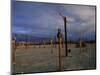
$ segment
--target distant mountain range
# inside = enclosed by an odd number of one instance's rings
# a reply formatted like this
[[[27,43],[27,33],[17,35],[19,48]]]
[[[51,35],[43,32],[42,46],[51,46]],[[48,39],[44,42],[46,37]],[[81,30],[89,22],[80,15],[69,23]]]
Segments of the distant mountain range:
[[[45,37],[43,36],[39,37],[41,36],[35,36],[28,34],[21,34],[14,33],[12,34],[12,38],[15,37],[16,37],[16,40],[19,41],[28,41],[26,42],[30,41],[32,42],[36,41],[34,42],[38,41],[42,42],[45,41],[50,42],[51,38],[52,39],[55,41],[57,41],[57,37],[56,36],[53,38],[49,37],[51,36]],[[81,39],[74,37],[70,38],[67,38],[69,42],[70,41],[79,41]],[[95,37],[91,39],[87,38],[81,38],[82,40],[89,41],[94,41],[95,39]]]
[[[16,37],[16,40],[19,41],[32,41],[30,42],[35,41],[41,41],[45,40],[46,41],[50,41],[52,39],[49,37],[43,37],[42,35],[42,37],[30,35],[22,34],[14,34],[13,33],[12,38],[15,37]]]

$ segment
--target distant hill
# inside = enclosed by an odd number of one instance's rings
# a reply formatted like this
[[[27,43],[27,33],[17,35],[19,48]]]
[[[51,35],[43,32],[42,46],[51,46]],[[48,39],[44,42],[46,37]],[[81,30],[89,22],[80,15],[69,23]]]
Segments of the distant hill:
[[[50,40],[52,39],[48,37],[40,37],[31,35],[21,34],[14,34],[13,33],[12,38],[15,36],[17,41],[32,41],[30,42],[34,41],[32,42],[37,41]]]
[[[48,36],[49,37],[40,36],[42,37],[38,36],[31,35],[27,34],[29,35],[25,34],[21,34],[13,33],[12,36],[12,38],[15,36],[18,42],[21,41],[25,41],[30,42],[28,41],[35,42],[41,42],[45,41],[50,43],[51,38],[52,39],[55,41],[56,40],[56,44],[57,42],[57,36],[56,39],[55,38],[52,38]],[[73,39],[68,39],[67,42],[70,43],[74,43],[79,42],[79,39],[71,38]],[[95,40],[85,39],[81,39],[87,42],[93,43],[94,41],[95,43]],[[95,38],[94,37],[94,39],[95,39]]]

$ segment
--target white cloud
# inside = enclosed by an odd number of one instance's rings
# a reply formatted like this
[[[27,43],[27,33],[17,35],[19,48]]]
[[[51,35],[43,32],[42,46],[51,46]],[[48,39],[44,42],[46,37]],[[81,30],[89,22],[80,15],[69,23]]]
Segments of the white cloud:
[[[90,6],[76,5],[72,6],[74,5],[66,5],[68,6],[63,6],[68,14],[69,12],[71,16],[72,15],[71,19],[68,19],[73,22],[74,25],[75,20],[77,24],[78,23],[80,24],[76,25],[76,30],[80,31],[81,32],[88,32],[89,31],[94,32],[95,30],[95,13],[96,15],[95,11],[95,7],[94,6]],[[67,16],[67,15],[66,14],[66,16]],[[69,23],[69,25],[70,25],[70,24]]]

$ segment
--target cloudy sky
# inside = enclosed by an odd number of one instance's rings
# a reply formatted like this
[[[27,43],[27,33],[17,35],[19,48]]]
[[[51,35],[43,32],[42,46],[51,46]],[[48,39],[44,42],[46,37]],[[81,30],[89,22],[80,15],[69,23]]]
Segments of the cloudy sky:
[[[80,37],[86,39],[94,40],[95,38],[95,25],[96,27],[95,18],[95,6],[91,6],[77,5],[62,4],[58,4],[42,3],[30,2],[20,1],[16,1],[14,0],[12,3],[12,33],[22,34],[26,34],[35,36],[40,37],[51,37],[51,38],[57,35],[57,29],[59,28],[61,29],[63,34],[64,34],[64,25],[62,17],[58,14],[60,13],[64,16],[66,16],[67,20],[67,37],[73,40],[76,40],[80,38]]]

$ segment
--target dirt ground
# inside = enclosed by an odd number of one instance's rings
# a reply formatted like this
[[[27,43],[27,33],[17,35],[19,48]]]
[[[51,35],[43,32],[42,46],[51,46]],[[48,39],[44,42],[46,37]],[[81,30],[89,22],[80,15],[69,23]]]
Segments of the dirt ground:
[[[26,49],[24,48],[20,48],[16,49],[16,64],[13,64],[12,67],[12,72],[15,73],[31,73],[46,72],[55,72],[60,70],[58,70],[59,68],[59,49],[57,48],[47,48],[49,47],[43,48],[33,48],[31,47]],[[71,50],[70,54],[69,52],[67,57],[66,58],[65,53],[65,49],[63,48],[61,49],[62,53],[62,71],[78,70],[80,70],[95,69],[96,67],[96,50],[95,45],[91,44],[92,45],[88,44],[87,45],[87,46],[80,51],[80,48],[70,48]]]

